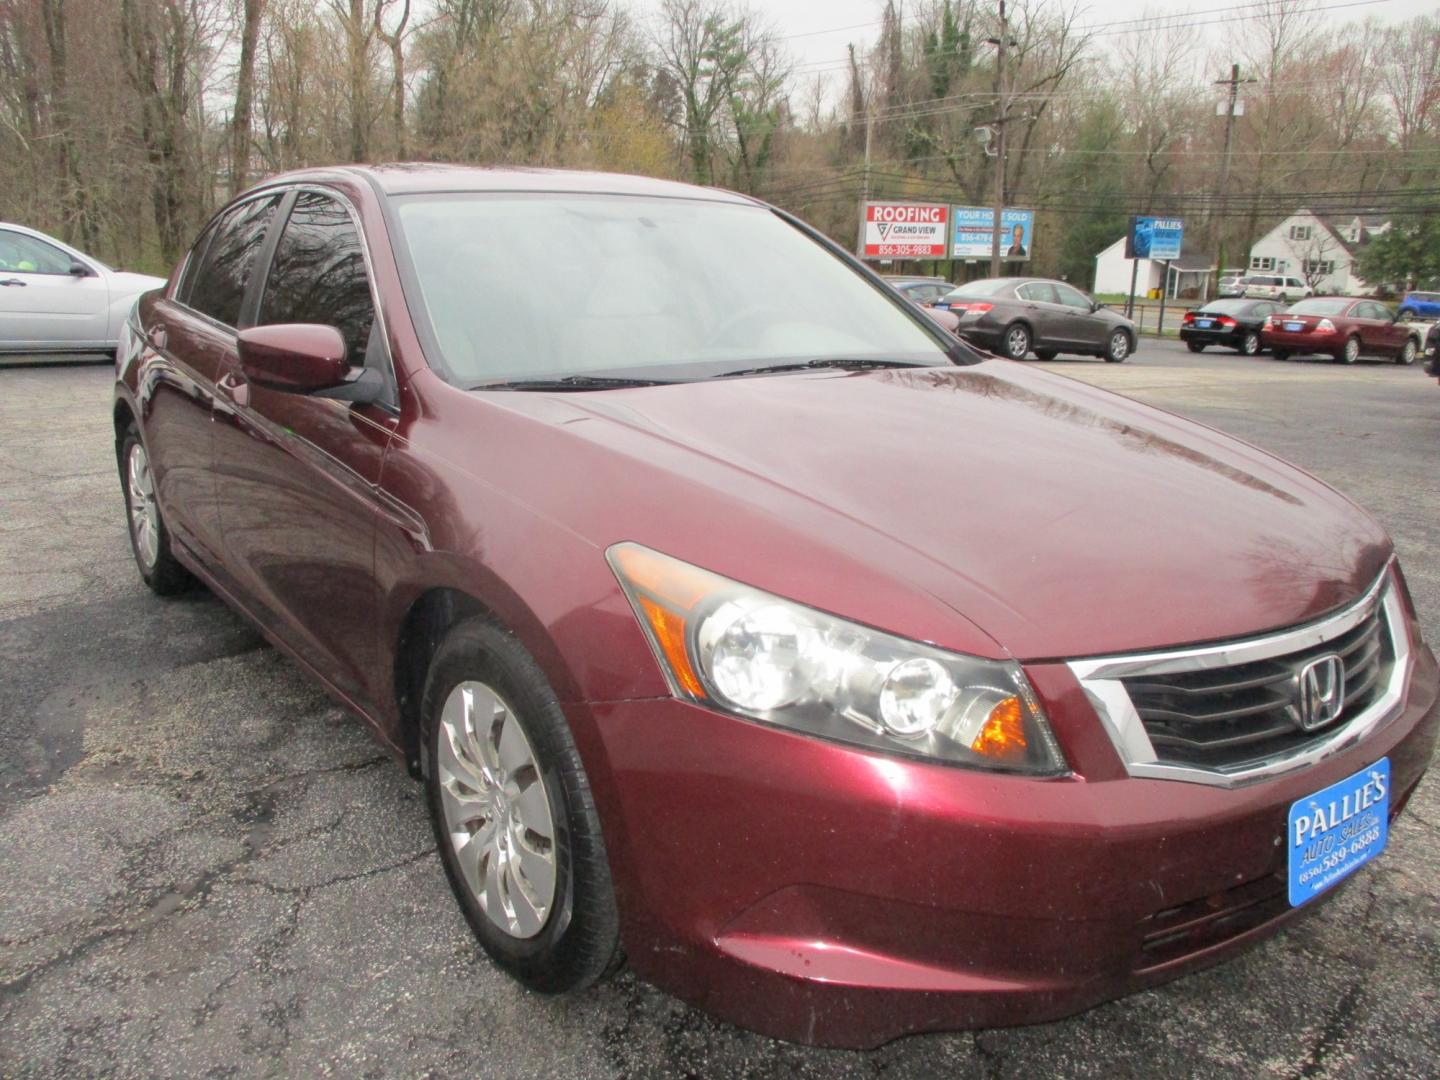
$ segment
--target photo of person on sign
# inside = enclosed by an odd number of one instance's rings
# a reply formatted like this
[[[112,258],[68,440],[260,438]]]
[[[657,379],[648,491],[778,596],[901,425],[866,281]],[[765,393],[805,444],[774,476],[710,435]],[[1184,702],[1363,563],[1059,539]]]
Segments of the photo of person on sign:
[[[1028,253],[1024,243],[1024,224],[1015,224],[1012,230],[1012,236],[1010,248],[1007,252],[1007,258],[1026,258]]]

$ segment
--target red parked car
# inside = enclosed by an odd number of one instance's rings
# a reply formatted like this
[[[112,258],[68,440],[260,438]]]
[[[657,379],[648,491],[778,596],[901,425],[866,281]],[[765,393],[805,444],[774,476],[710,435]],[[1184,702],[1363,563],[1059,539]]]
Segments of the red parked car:
[[[114,409],[117,451],[139,574],[161,595],[200,580],[253,621],[423,779],[444,870],[478,940],[500,966],[541,992],[582,988],[625,959],[646,978],[735,1023],[802,1042],[868,1047],[911,1031],[1048,1020],[1213,962],[1284,926],[1376,853],[1432,757],[1440,681],[1388,538],[1375,521],[1313,477],[1215,431],[1065,378],[973,353],[830,241],[779,211],[740,195],[629,176],[411,166],[314,170],[268,180],[216,214],[164,289],[143,298],[121,343]]]
[[[1399,364],[1413,364],[1421,345],[1418,331],[1406,324],[1397,322],[1397,317],[1384,303],[1363,299],[1326,297],[1301,300],[1283,311],[1267,317],[1261,329],[1262,344],[1279,360],[1294,354],[1329,354],[1339,363],[1353,364],[1362,357],[1390,359]]]

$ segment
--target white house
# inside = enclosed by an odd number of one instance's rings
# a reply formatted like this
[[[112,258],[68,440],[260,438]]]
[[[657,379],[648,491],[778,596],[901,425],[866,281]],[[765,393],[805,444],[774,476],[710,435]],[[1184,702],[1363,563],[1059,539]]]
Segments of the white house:
[[[1132,260],[1125,258],[1125,238],[1121,237],[1096,256],[1093,292],[1100,294],[1129,294],[1131,282],[1132,265],[1138,262],[1135,285],[1136,296],[1144,297],[1161,288],[1166,272],[1165,262],[1148,259]],[[1170,264],[1169,281],[1165,283],[1166,295],[1172,298],[1207,299],[1209,276],[1215,268],[1214,260],[1187,250],[1182,250],[1181,256]]]
[[[1372,238],[1386,232],[1392,226],[1388,218],[1366,215],[1324,217],[1301,207],[1259,239],[1251,248],[1248,266],[1250,273],[1286,274],[1304,279],[1319,294],[1347,295],[1365,292],[1368,285],[1354,272],[1353,263],[1358,250]]]

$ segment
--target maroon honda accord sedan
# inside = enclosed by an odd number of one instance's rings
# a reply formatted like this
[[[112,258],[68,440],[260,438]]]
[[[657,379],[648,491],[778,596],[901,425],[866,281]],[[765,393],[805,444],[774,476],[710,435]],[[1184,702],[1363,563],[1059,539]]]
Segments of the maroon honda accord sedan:
[[[1368,515],[1314,477],[1215,431],[1056,375],[970,351],[833,244],[775,209],[736,194],[638,178],[562,172],[399,166],[303,171],[262,183],[216,214],[164,288],[142,299],[120,344],[113,416],[120,470],[139,573],[161,595],[202,581],[346,705],[424,782],[444,870],[480,943],[499,966],[541,992],[583,988],[626,959],[640,975],[733,1022],[801,1042],[868,1047],[908,1032],[1053,1019],[1232,954],[1309,910],[1376,854],[1432,757],[1439,676],[1386,534]]]

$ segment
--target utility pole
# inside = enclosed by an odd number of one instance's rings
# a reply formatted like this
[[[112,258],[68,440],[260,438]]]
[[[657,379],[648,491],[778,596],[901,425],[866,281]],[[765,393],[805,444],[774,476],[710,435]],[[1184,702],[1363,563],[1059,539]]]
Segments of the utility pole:
[[[1228,86],[1228,99],[1225,109],[1226,118],[1223,153],[1216,201],[1211,210],[1212,238],[1215,242],[1217,257],[1217,272],[1224,270],[1224,248],[1221,240],[1224,212],[1228,204],[1229,179],[1238,93],[1239,86],[1243,83],[1253,83],[1259,81],[1254,78],[1240,79],[1238,63],[1232,63],[1231,72],[1229,79],[1214,80],[1216,86]]]
[[[992,247],[990,263],[990,276],[996,277],[1000,276],[1002,219],[1005,202],[1005,191],[1007,128],[1006,50],[1009,43],[1008,24],[1005,0],[999,0],[999,36],[988,40],[997,47],[996,81],[997,113],[996,117],[997,135],[997,148],[994,199]]]

